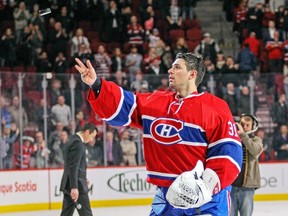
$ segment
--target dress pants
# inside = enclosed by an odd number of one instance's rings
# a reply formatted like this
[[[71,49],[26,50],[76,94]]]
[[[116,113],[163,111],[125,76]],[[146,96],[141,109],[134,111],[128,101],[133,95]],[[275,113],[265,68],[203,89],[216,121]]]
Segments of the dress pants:
[[[76,204],[73,200],[72,200],[70,195],[69,192],[64,192],[63,204],[62,209],[61,216],[73,216],[75,209],[76,208],[80,216],[93,216],[92,211],[91,209],[89,197],[87,193],[79,193],[79,197]],[[77,208],[77,206],[80,206],[81,204],[81,208]]]

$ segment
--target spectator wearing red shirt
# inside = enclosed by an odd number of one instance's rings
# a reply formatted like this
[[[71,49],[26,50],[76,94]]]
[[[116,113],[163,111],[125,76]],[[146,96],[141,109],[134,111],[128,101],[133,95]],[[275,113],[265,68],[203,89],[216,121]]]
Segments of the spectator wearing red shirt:
[[[250,32],[249,37],[244,40],[243,45],[244,47],[244,44],[248,44],[250,48],[250,49],[254,55],[258,58],[259,58],[260,54],[260,48],[261,44],[259,39],[256,38],[256,33],[254,32]]]
[[[23,142],[22,151],[22,164],[21,161],[21,154],[20,143],[15,145],[19,145],[19,149],[18,147],[15,153],[16,158],[15,159],[16,164],[16,168],[21,168],[23,169],[30,168],[31,157],[33,156],[37,149],[37,148],[34,142],[35,142],[34,138],[29,136],[23,136],[22,138]]]
[[[283,69],[284,48],[284,44],[283,41],[279,40],[279,33],[280,32],[276,31],[274,33],[274,40],[270,40],[266,42],[265,48],[268,54],[269,64],[269,72],[271,72],[282,73]]]

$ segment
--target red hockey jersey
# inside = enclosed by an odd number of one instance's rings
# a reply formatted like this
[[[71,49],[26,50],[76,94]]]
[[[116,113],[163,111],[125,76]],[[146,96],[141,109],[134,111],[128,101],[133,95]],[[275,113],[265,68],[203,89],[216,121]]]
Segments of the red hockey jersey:
[[[178,98],[176,93],[170,92],[159,92],[142,94],[125,91],[114,83],[102,80],[102,85],[100,93],[96,99],[93,90],[89,91],[88,99],[94,111],[108,123],[114,126],[125,126],[129,125],[143,129],[143,139],[144,155],[146,163],[148,182],[158,186],[168,187],[174,181],[177,176],[185,171],[189,171],[193,169],[197,161],[201,160],[206,168],[210,168],[218,174],[222,188],[231,184],[240,172],[242,161],[242,148],[234,122],[233,118],[226,102],[219,98],[207,93],[194,93],[184,98]]]

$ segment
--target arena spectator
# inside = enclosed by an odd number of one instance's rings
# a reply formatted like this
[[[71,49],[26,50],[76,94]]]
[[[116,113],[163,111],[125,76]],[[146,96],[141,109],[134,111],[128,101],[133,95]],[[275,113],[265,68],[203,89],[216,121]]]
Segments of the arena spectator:
[[[40,53],[42,52],[43,43],[44,39],[42,32],[40,30],[38,25],[29,24],[30,31],[31,33],[29,37],[31,47],[32,53],[31,51],[32,57],[32,65],[34,65],[34,64],[38,58]]]
[[[193,19],[194,15],[193,8],[196,7],[197,0],[178,0],[179,4],[180,7],[182,12],[182,16],[183,20],[188,19]]]
[[[234,58],[231,56],[227,56],[226,59],[225,63],[222,68],[221,70],[222,76],[222,80],[221,80],[224,87],[223,92],[224,95],[225,93],[225,87],[226,87],[228,83],[233,83],[236,93],[238,99],[240,95],[239,87],[240,83],[239,74],[238,66],[239,65],[235,64]]]
[[[42,73],[50,72],[52,68],[52,64],[48,58],[48,56],[47,52],[43,51],[39,53],[39,57],[36,61],[35,64],[37,71],[37,72]],[[41,87],[41,83],[36,84],[38,85],[39,89],[43,88]],[[39,79],[42,80],[42,77]]]
[[[263,147],[263,152],[261,154],[259,158],[259,162],[263,162],[271,160],[275,160],[276,158],[276,153],[273,149],[272,142],[272,137],[271,137],[267,134],[263,128],[259,128],[256,132],[256,135],[262,139]]]
[[[19,129],[20,125],[20,119],[22,118],[22,125],[21,125],[23,128],[27,125],[28,121],[28,117],[26,111],[23,107],[20,107],[20,103],[19,98],[18,96],[14,96],[12,100],[12,104],[10,105],[8,109],[11,114],[12,119],[11,120],[13,123],[14,121]],[[21,108],[21,112],[20,110]],[[22,116],[21,115],[22,113]]]
[[[53,71],[55,74],[55,79],[61,81],[61,85],[65,88],[67,88],[67,79],[65,75],[67,71],[69,68],[69,61],[68,61],[63,53],[64,52],[59,52],[54,62]]]
[[[139,52],[142,53],[143,53],[144,32],[144,30],[141,24],[138,23],[138,21],[137,16],[132,16],[130,20],[130,24],[127,27],[127,38],[128,42],[131,46],[135,46],[137,47]]]
[[[88,167],[99,166],[103,166],[103,157],[104,159],[103,150],[103,140],[99,140],[98,138],[93,139],[95,140],[90,141],[86,147],[87,149],[87,161],[88,159],[87,165]]]
[[[264,7],[263,15],[262,24],[262,28],[266,28],[268,27],[268,23],[270,20],[274,21],[276,17],[274,12],[272,11],[270,6],[269,4],[265,4]]]
[[[20,1],[18,7],[15,7],[14,12],[13,10],[13,15],[14,19],[15,27],[16,43],[19,43],[22,39],[24,27],[26,27],[28,24],[29,20],[31,17],[31,15],[28,9],[26,9],[26,5],[24,1]]]
[[[288,121],[288,110],[286,102],[286,95],[284,94],[280,94],[279,97],[278,101],[277,101],[272,104],[271,115],[273,122],[276,126],[275,131],[276,132],[279,130],[282,125],[286,125]]]
[[[122,87],[125,90],[130,90],[130,84],[126,76],[126,73],[119,70],[114,74],[113,75],[110,80],[117,84],[117,85]]]
[[[59,95],[57,100],[57,104],[53,105],[51,109],[52,121],[55,126],[56,122],[61,122],[63,125],[65,129],[70,130],[71,128],[71,109],[69,105],[65,104],[65,99],[63,95]]]
[[[263,11],[263,7],[262,3],[256,3],[254,6],[249,8],[247,14],[247,28],[250,33],[252,31],[256,33],[256,36],[259,40],[262,36],[262,22],[264,14]]]
[[[4,97],[5,96],[0,95],[0,116],[1,124],[4,125],[10,125],[12,121],[12,116],[9,110],[9,105],[10,105],[8,101],[8,98]]]
[[[163,67],[166,70],[164,71],[168,71],[170,69],[171,65],[172,64],[174,59],[173,57],[173,53],[170,46],[168,45],[163,44],[165,45],[164,51],[161,56],[161,60]]]
[[[73,24],[73,20],[70,14],[69,13],[67,6],[62,6],[60,10],[60,14],[57,16],[56,17],[56,21],[61,23],[62,26],[65,31],[69,36],[72,30],[74,25]]]
[[[97,52],[94,56],[95,64],[95,68],[98,72],[99,76],[104,78],[106,79],[110,77],[111,63],[112,65],[111,59],[106,51],[106,47],[105,49],[104,45],[99,45],[97,51]]]
[[[247,20],[246,16],[247,17],[248,8],[247,3],[249,1],[241,0],[239,6],[234,8],[233,13],[234,17],[233,18],[233,31],[237,36],[238,34],[239,39],[239,43],[241,44],[243,40],[243,34],[242,36],[243,30],[246,26]]]
[[[138,70],[136,71],[135,80],[131,83],[130,90],[133,91],[140,92],[142,87],[144,86],[142,85],[147,86],[148,89],[149,85],[149,84],[147,80],[145,80],[141,71],[142,70]]]
[[[113,131],[112,132],[111,130],[106,132],[106,138],[105,136],[106,142],[106,153],[107,163],[109,166],[114,165],[122,165],[123,163],[123,155],[121,146],[119,141],[115,139]]]
[[[152,32],[152,28],[153,30],[157,25],[157,17],[153,8],[150,4],[146,9],[141,15],[142,19],[142,26],[144,26],[145,30],[145,40],[147,41],[149,40],[149,36]]]
[[[90,44],[87,37],[85,36],[84,35],[83,29],[82,28],[78,28],[76,31],[75,35],[72,37],[71,44],[71,56],[75,56],[79,51],[80,50],[80,46],[84,44],[85,46],[86,44],[86,47],[90,48]]]
[[[182,24],[183,20],[182,17],[182,13],[181,8],[180,8],[178,3],[177,0],[171,0],[170,3],[169,7],[167,11],[166,18],[168,22],[169,26],[168,29],[178,29],[182,28]]]
[[[281,126],[279,130],[279,133],[275,134],[273,142],[273,148],[277,153],[277,159],[280,160],[288,160],[288,128],[286,124],[285,124]]]
[[[142,55],[138,53],[138,48],[136,46],[132,46],[130,49],[130,53],[126,56],[126,62],[125,64],[128,70],[129,79],[131,79],[128,81],[132,82],[136,79],[135,78],[136,71],[141,70],[142,65],[143,57]]]
[[[77,112],[75,116],[76,117],[75,120],[75,131],[80,131],[85,124],[87,123],[84,115],[83,110],[82,112],[81,110]]]
[[[148,53],[145,54],[143,60],[143,65],[146,72],[150,66],[150,65],[154,59],[158,58],[156,51],[156,49],[152,47],[150,47]]]
[[[272,73],[281,73],[283,72],[283,68],[284,50],[284,43],[280,39],[278,30],[274,32],[274,37],[272,40],[268,40],[265,46],[265,48],[268,54],[269,66],[269,72]]]
[[[83,62],[87,62],[85,61],[90,60],[92,62],[94,61],[94,57],[92,53],[92,51],[90,47],[83,43],[83,44],[80,45],[78,53],[76,53],[74,57],[78,58]]]
[[[50,156],[49,154],[50,159],[50,163],[52,167],[63,167],[64,165],[64,159],[63,155],[65,145],[67,144],[69,140],[69,136],[67,132],[67,131],[64,130],[60,132],[60,136],[59,139],[54,142],[52,146]]]
[[[220,72],[225,64],[225,56],[222,50],[220,50],[217,54],[215,68],[215,70],[219,72],[219,70]]]
[[[54,61],[56,57],[56,55],[60,52],[66,53],[66,51],[68,44],[69,36],[66,31],[66,30],[62,28],[62,24],[60,22],[56,22],[54,26],[54,30],[52,30],[50,39],[51,45],[50,57],[51,61]]]
[[[150,84],[149,89],[157,89],[157,87],[161,84],[160,80],[162,76],[163,75],[167,76],[167,71],[164,71],[162,67],[161,66],[161,61],[160,57],[153,59],[152,61],[149,68],[147,70],[145,74],[147,75],[146,78],[149,83]]]
[[[238,99],[236,95],[235,88],[233,83],[227,83],[227,92],[225,93],[224,94],[223,98],[227,103],[233,116],[238,116]]]
[[[113,54],[111,58],[112,63],[111,66],[111,71],[112,73],[116,73],[118,71],[125,71],[125,56],[123,55],[120,47],[116,47],[115,49],[114,47],[114,51]]]
[[[122,149],[123,157],[123,161],[124,165],[132,166],[136,166],[137,165],[136,160],[136,156],[137,150],[135,142],[132,141],[129,136],[129,132],[128,130],[124,130],[121,137],[120,144]]]
[[[46,106],[46,116],[44,116],[44,108],[45,102],[43,98],[42,98],[38,107],[36,108],[35,113],[35,122],[37,126],[38,124],[39,130],[40,131],[44,131],[44,121],[47,120],[47,131],[49,135],[51,131],[51,110],[49,105],[47,103]]]
[[[0,66],[3,65],[2,66],[4,65],[12,67],[15,66],[16,62],[16,41],[15,37],[11,28],[7,28],[1,38],[0,47],[0,59],[2,58],[4,62],[2,63],[0,61]]]
[[[201,40],[200,44],[195,48],[194,53],[198,55],[202,55],[204,59],[207,57],[209,57],[213,63],[214,64],[216,64],[216,58],[217,54],[220,50],[218,43],[211,37],[210,33],[204,33],[203,36],[203,40]]]
[[[171,90],[169,86],[169,81],[167,76],[162,76],[161,79],[161,83],[157,88],[158,91],[167,91]]]
[[[115,42],[122,42],[122,29],[123,31],[121,12],[119,11],[118,10],[116,1],[113,0],[109,2],[109,9],[105,11],[105,15],[103,20],[105,29],[105,33],[102,37],[103,40],[108,43]]]
[[[31,159],[35,160],[35,161],[31,163],[35,163],[35,166],[32,167],[43,169],[48,167],[48,162],[50,151],[47,147],[46,140],[45,142],[43,132],[39,131],[35,133],[35,145],[36,151]]]
[[[253,71],[256,71],[257,65],[257,59],[255,55],[252,52],[249,46],[249,44],[244,44],[244,47],[239,51],[237,56],[236,63],[239,64],[239,70],[241,74],[242,72],[241,78],[242,78],[241,82],[243,85],[243,83],[245,84],[249,78],[249,75],[252,74]]]
[[[13,157],[14,153],[13,151],[15,142],[17,141],[19,134],[19,129],[16,125],[16,124],[12,122],[13,123],[5,124],[3,126],[2,131],[2,135],[1,137],[4,142],[5,148],[5,153],[1,152],[1,156],[3,157],[3,168],[6,169],[12,169],[13,165]]]
[[[178,53],[183,53],[188,52],[188,47],[187,45],[184,37],[179,37],[181,38],[178,38],[173,49],[173,57],[175,58]]]
[[[151,33],[148,34],[149,47],[152,48],[150,47],[156,48],[160,40],[161,40],[159,30],[157,28],[153,28],[153,31],[152,29]]]
[[[41,16],[40,15],[39,11],[40,7],[39,9],[39,4],[35,4],[34,3],[33,8],[31,15],[30,23],[34,25],[35,27],[35,25],[39,26],[39,30],[40,30],[43,36],[44,41],[46,37],[46,31],[44,18]]]
[[[18,146],[16,147],[17,151],[15,151],[15,167],[17,168],[26,169],[32,167],[33,169],[33,162],[31,165],[31,157],[35,154],[36,150],[36,146],[34,142],[35,142],[33,137],[29,136],[24,136],[22,137],[23,145],[21,150],[20,147],[20,143],[16,144]],[[22,151],[22,155],[21,153]]]
[[[241,90],[241,93],[238,104],[238,113],[251,113],[250,104],[250,90],[248,86],[243,86]],[[257,111],[257,104],[258,106],[257,99],[258,98],[255,98],[254,103],[254,113],[256,109]]]
[[[250,49],[257,58],[261,57],[260,56],[261,43],[260,42],[256,37],[256,33],[252,31],[252,32],[249,33],[249,37],[244,40],[243,45],[246,44],[248,44],[250,48]]]
[[[275,22],[274,20],[270,20],[269,22],[268,20],[268,27],[266,30],[264,27],[263,31],[262,36],[263,43],[265,46],[268,41],[273,41],[274,39],[275,34],[274,34],[277,30],[279,34],[277,35],[279,36],[278,40],[283,41],[282,32],[278,29],[275,27]]]

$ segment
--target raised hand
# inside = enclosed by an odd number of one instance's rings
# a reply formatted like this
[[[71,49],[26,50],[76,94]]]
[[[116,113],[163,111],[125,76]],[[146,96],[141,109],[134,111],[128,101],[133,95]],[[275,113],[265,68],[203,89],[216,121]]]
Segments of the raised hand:
[[[81,75],[81,78],[83,82],[90,86],[93,85],[97,78],[97,75],[90,61],[91,60],[87,60],[86,65],[83,63],[82,63],[80,59],[76,58],[75,57],[75,61],[78,63],[75,66],[75,67]]]

